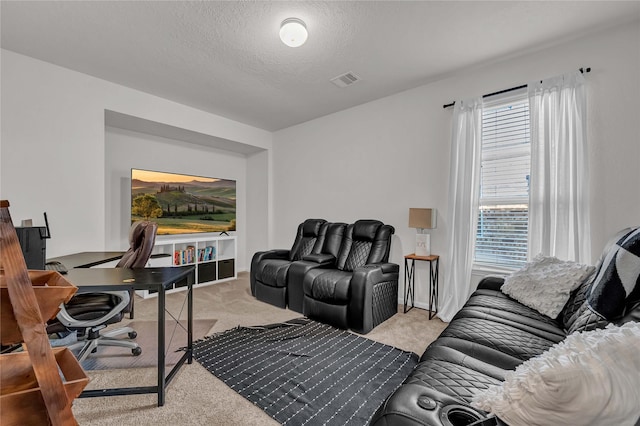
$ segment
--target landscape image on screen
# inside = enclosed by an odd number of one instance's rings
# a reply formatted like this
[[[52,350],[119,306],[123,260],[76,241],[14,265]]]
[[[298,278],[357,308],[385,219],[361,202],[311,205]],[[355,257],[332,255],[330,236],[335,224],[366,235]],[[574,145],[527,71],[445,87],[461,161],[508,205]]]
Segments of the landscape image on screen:
[[[223,179],[132,169],[131,174],[131,222],[142,220],[150,220],[158,223],[158,235],[167,235],[212,232],[227,232],[236,230],[236,181]]]

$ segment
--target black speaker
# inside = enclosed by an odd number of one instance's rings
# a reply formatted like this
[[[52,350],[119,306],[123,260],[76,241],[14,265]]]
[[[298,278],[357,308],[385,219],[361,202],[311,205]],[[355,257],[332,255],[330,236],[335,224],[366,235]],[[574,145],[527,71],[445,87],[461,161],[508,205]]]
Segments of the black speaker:
[[[46,244],[47,232],[46,227],[15,227],[16,231],[24,257],[28,269],[41,270],[45,270],[46,252]]]

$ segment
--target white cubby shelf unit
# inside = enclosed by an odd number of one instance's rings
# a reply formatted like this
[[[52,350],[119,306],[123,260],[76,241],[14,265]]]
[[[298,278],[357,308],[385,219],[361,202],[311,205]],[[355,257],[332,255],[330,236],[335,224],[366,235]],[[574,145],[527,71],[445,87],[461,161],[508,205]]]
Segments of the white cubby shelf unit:
[[[230,280],[237,278],[236,260],[237,256],[237,241],[236,236],[222,236],[208,234],[204,235],[189,235],[160,237],[156,239],[149,266],[156,267],[195,265],[195,277],[194,288]],[[167,289],[167,293],[185,290],[187,282],[175,283],[173,289]],[[145,290],[135,292],[143,298],[154,297],[156,293]]]

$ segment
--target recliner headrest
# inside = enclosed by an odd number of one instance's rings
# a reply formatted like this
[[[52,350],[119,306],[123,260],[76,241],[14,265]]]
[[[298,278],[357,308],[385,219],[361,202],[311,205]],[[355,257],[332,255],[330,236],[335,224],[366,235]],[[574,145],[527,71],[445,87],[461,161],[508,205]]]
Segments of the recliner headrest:
[[[321,226],[327,221],[323,219],[308,219],[304,221],[303,226],[302,235],[305,237],[313,237],[318,236]]]
[[[347,224],[338,222],[333,222],[335,223],[327,223],[327,228],[326,235],[329,236],[337,236],[341,238],[343,237]]]
[[[354,223],[353,230],[352,238],[355,240],[364,241],[374,241],[379,228],[384,224],[377,220],[359,220]]]
[[[326,228],[325,240],[322,249],[322,253],[330,254],[337,258],[339,254],[340,249],[347,226],[345,223],[335,222],[337,223],[329,223],[325,224]]]

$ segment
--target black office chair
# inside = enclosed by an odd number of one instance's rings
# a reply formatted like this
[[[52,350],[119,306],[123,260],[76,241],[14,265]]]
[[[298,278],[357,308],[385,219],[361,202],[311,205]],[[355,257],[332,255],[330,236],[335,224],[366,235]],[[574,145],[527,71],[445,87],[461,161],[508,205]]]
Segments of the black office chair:
[[[78,332],[78,341],[68,346],[70,350],[81,349],[77,357],[81,362],[91,353],[96,351],[98,346],[117,346],[129,348],[134,356],[140,355],[142,350],[136,342],[128,340],[117,339],[116,337],[126,333],[131,340],[138,335],[131,327],[123,327],[100,333],[107,325],[122,321],[124,314],[132,311],[132,294],[130,291],[111,291],[96,293],[85,293],[77,294],[66,304],[62,306],[55,319],[50,321],[47,326],[47,333],[59,335],[74,331]],[[145,267],[151,255],[157,230],[157,224],[149,221],[138,221],[132,225],[129,235],[130,247],[116,267],[126,267],[130,268]]]

